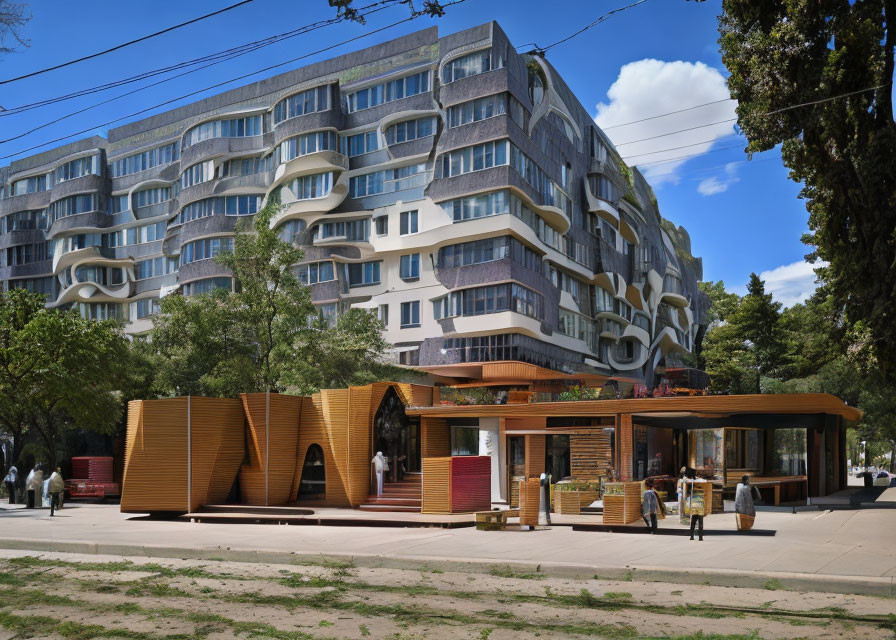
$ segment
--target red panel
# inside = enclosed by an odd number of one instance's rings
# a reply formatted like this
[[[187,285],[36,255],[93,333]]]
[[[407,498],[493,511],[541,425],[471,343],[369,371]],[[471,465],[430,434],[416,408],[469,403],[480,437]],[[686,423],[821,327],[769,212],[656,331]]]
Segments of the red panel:
[[[89,480],[95,483],[113,483],[113,457],[93,457],[76,457],[72,458],[72,478],[80,480]]]
[[[453,513],[490,510],[491,506],[491,460],[489,456],[460,456],[452,458],[451,473],[451,509]]]

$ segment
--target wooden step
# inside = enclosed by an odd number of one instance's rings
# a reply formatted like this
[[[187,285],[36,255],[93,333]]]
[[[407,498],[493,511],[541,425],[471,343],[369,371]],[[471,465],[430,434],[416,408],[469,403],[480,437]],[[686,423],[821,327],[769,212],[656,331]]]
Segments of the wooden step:
[[[295,515],[307,515],[315,513],[312,509],[308,508],[285,505],[273,506],[259,506],[235,504],[231,505],[202,505],[199,511],[201,513],[221,513],[261,515],[278,515],[282,516]]]
[[[403,505],[418,506],[422,503],[422,498],[400,498],[381,496],[368,496],[368,503],[373,504],[389,504],[398,506]]]
[[[364,504],[359,507],[359,510],[366,511],[396,512],[419,513],[421,512],[421,506],[415,506],[387,505],[383,504]]]

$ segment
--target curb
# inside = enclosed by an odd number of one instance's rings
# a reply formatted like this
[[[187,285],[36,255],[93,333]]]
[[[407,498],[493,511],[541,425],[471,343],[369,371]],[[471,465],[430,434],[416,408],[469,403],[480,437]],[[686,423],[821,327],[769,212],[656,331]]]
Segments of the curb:
[[[356,567],[397,569],[438,570],[465,573],[489,573],[497,567],[521,573],[537,573],[545,576],[567,579],[654,582],[778,590],[867,595],[887,597],[896,597],[896,577],[849,576],[786,572],[735,571],[722,569],[683,569],[643,566],[608,566],[518,561],[509,562],[489,559],[473,560],[439,557],[407,557],[372,554],[309,553],[256,549],[149,546],[79,541],[60,542],[46,540],[0,539],[0,549],[27,551],[156,558],[183,559],[293,565],[302,564],[318,564],[324,561],[351,561]]]

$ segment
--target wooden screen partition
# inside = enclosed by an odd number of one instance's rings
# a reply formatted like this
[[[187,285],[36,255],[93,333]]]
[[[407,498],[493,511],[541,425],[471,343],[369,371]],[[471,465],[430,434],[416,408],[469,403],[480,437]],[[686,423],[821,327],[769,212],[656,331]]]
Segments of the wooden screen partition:
[[[244,417],[240,401],[234,399],[182,397],[162,400],[133,401],[129,403],[126,453],[121,502],[121,512],[187,512],[206,504],[223,501],[230,492],[243,457],[243,433]]]
[[[432,457],[447,457],[451,455],[450,432],[447,420],[441,419],[421,418],[421,454],[423,458]]]
[[[421,513],[450,513],[451,507],[451,457],[423,457],[422,462],[422,494]]]
[[[525,436],[525,474],[527,478],[538,477],[545,471],[545,461],[546,439],[545,435],[529,434]]]
[[[634,437],[631,414],[618,414],[616,418],[616,444],[618,459],[618,463],[616,469],[616,477],[624,481],[630,481],[633,477],[632,469],[633,465],[633,457]]]
[[[609,475],[609,471],[612,466],[612,452],[609,436],[603,433],[570,435],[570,456],[571,478],[582,479],[594,480]]]
[[[530,478],[519,482],[519,521],[521,526],[537,526],[539,519],[540,493],[542,489],[539,478]]]
[[[603,524],[629,524],[638,520],[641,516],[641,482],[620,482],[618,483],[608,483],[604,488],[603,505]]]
[[[491,461],[489,456],[423,457],[422,466],[422,513],[466,513],[489,510],[491,506]]]
[[[241,468],[240,479],[241,494],[243,503],[253,505],[283,505],[295,499],[293,489],[297,487],[296,475],[300,472],[297,447],[302,397],[272,393],[241,394],[248,427],[249,461]]]

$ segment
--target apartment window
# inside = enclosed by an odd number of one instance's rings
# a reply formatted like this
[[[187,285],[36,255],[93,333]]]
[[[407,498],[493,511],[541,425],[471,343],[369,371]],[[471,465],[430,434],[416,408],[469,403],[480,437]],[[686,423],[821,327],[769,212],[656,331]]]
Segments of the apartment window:
[[[103,285],[119,285],[124,283],[124,273],[122,268],[108,268],[96,266],[81,266],[76,269],[74,274],[75,278],[78,282],[91,282]]]
[[[420,305],[419,301],[401,302],[401,328],[417,327],[420,326]]]
[[[184,137],[184,148],[185,148],[204,140],[223,137],[228,138],[257,136],[262,134],[262,120],[260,115],[239,118],[218,120],[200,124],[188,130]]]
[[[357,156],[379,150],[379,140],[377,131],[370,131],[349,136],[343,138],[343,153],[351,157]]]
[[[427,181],[426,164],[417,164],[408,166],[365,174],[350,178],[349,185],[350,197],[354,198],[401,191],[412,188],[424,186]]]
[[[14,196],[45,191],[48,187],[47,180],[47,174],[35,176],[14,181],[10,186],[10,196]]]
[[[0,222],[0,232],[5,233],[14,231],[31,230],[45,230],[47,227],[47,209],[23,211],[10,214],[2,218],[2,222]]]
[[[508,164],[508,141],[500,140],[481,144],[452,151],[442,155],[442,177],[451,177],[471,172]]]
[[[609,202],[617,202],[621,196],[619,189],[608,177],[599,174],[588,176],[589,186],[593,195]]]
[[[139,319],[151,316],[157,315],[161,312],[159,298],[145,298],[132,303],[132,316]]]
[[[107,212],[111,214],[119,213],[123,211],[127,211],[129,208],[129,195],[116,195],[110,197],[107,203]]]
[[[600,287],[594,287],[595,311],[600,312],[614,312],[614,297],[610,292]]]
[[[504,67],[504,56],[498,51],[489,49],[483,51],[479,51],[457,58],[446,63],[443,69],[443,82],[447,84],[463,78],[480,74],[495,69]]]
[[[380,283],[380,273],[381,261],[372,261],[370,262],[348,264],[344,265],[347,272],[347,280],[350,286],[363,286],[376,284]]]
[[[77,308],[81,316],[86,319],[98,321],[113,319],[124,319],[125,315],[122,304],[104,303],[83,303],[78,303]]]
[[[388,216],[383,215],[374,219],[375,225],[375,231],[377,235],[383,236],[388,234]]]
[[[273,167],[273,155],[269,154],[264,156],[258,156],[249,158],[235,159],[226,162],[221,165],[221,177],[235,177],[246,176],[269,172]]]
[[[139,280],[160,276],[175,272],[177,264],[175,260],[162,257],[152,258],[134,263],[134,269],[135,279]],[[185,264],[182,259],[182,264]]]
[[[185,188],[208,181],[214,178],[214,165],[212,161],[208,161],[193,165],[185,170],[181,176],[180,184],[181,188]]]
[[[334,265],[332,261],[324,261],[322,262],[317,262],[300,265],[297,269],[297,276],[301,283],[308,285],[335,280],[335,276]]]
[[[136,208],[157,204],[171,199],[171,187],[147,189],[133,193],[133,205]]]
[[[56,296],[56,288],[57,278],[53,276],[40,278],[32,278],[12,280],[5,281],[5,290],[11,290],[20,289],[35,293],[44,294],[49,301]]]
[[[290,243],[300,243],[299,235],[306,230],[306,222],[303,220],[292,219],[287,221],[280,226],[279,231],[279,236],[282,241]]]
[[[286,186],[292,193],[297,200],[304,200],[325,197],[330,193],[333,183],[333,172],[309,175],[296,178],[290,181]]]
[[[426,137],[434,135],[436,127],[436,120],[432,117],[428,117],[398,123],[389,127],[386,131],[385,135],[387,143],[391,145]]]
[[[400,212],[400,235],[404,236],[405,235],[413,234],[418,232],[418,210],[411,210],[411,211]]]
[[[514,238],[507,236],[496,237],[442,247],[439,251],[438,263],[440,268],[452,268],[484,263],[509,258],[529,269],[538,273],[542,273],[542,260],[540,255]]]
[[[278,124],[284,120],[311,113],[328,110],[330,106],[330,89],[329,84],[295,94],[280,101],[276,104],[273,113],[274,124]]]
[[[504,283],[502,284],[471,288],[451,293],[434,301],[434,318],[441,319],[456,316],[474,316],[511,311],[539,320],[544,319],[544,299],[542,295],[515,283]]]
[[[42,243],[26,244],[7,248],[3,254],[6,258],[5,265],[0,266],[16,266],[34,263],[49,259],[51,255],[49,251],[49,243],[43,241]]]
[[[328,222],[319,224],[314,227],[313,241],[324,240],[331,238],[338,238],[356,242],[367,242],[369,239],[369,219],[361,219],[363,220]]]
[[[410,349],[398,352],[398,364],[408,366],[419,366],[419,348]]]
[[[523,131],[528,132],[528,128],[530,115],[528,110],[514,97],[508,93],[509,113],[512,121],[518,125]]]
[[[338,307],[336,303],[326,303],[324,304],[317,305],[318,317],[327,327],[333,327],[337,324],[338,318]]]
[[[183,265],[202,260],[213,258],[223,251],[232,251],[233,239],[228,237],[217,237],[215,238],[207,238],[187,243],[182,247],[180,258],[180,264]]]
[[[280,144],[277,150],[277,164],[283,163],[298,157],[326,150],[334,151],[338,149],[339,136],[333,131],[324,131],[305,134],[287,139]]]
[[[429,70],[414,74],[393,80],[357,91],[346,95],[347,109],[349,113],[366,109],[396,100],[430,91]]]
[[[67,162],[60,166],[55,171],[55,183],[59,183],[88,175],[100,175],[99,156],[97,155],[80,158]]]
[[[473,100],[449,107],[447,112],[449,129],[451,128],[505,114],[506,110],[505,106],[508,94],[502,93]]]
[[[377,317],[384,327],[388,327],[389,317],[389,304],[379,304],[377,310]]]
[[[414,254],[404,255],[400,256],[400,277],[405,280],[414,279],[418,279],[420,275],[420,256],[419,252]]]
[[[560,309],[558,319],[558,331],[567,336],[585,341],[589,346],[592,342],[593,336],[593,322],[589,319],[579,314],[564,309]]]
[[[160,222],[155,224],[129,228],[123,231],[126,235],[126,244],[131,245],[140,244],[163,239],[166,233],[166,222]]]
[[[183,285],[183,295],[186,297],[208,293],[216,289],[232,290],[232,279],[225,277],[218,277],[216,278],[210,278],[194,281]]]
[[[170,144],[123,158],[109,163],[109,170],[111,177],[115,178],[136,173],[163,164],[169,164],[179,159],[179,148],[175,142]]]
[[[175,224],[183,223],[213,215],[251,215],[256,213],[260,210],[263,196],[259,195],[243,195],[241,196],[227,196],[204,199],[186,205],[177,216]]]
[[[51,203],[48,209],[51,224],[57,220],[64,217],[95,211],[99,210],[98,203],[98,196],[95,194],[84,194],[68,197]]]

